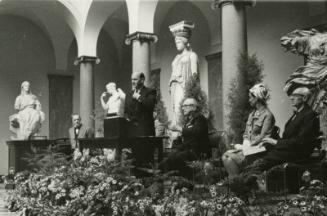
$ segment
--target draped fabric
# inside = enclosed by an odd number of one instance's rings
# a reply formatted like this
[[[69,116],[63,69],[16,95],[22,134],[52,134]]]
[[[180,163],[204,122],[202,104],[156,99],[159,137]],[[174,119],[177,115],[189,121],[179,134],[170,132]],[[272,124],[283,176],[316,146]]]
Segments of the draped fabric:
[[[180,103],[184,96],[184,91],[187,80],[195,73],[198,73],[198,67],[197,65],[196,71],[192,71],[192,64],[194,64],[198,65],[198,61],[197,63],[191,61],[197,61],[197,54],[192,51],[188,51],[180,54],[176,56],[172,63],[172,72],[171,77],[169,83],[169,85],[171,93],[171,102],[173,110],[174,116],[173,114],[172,125],[178,125],[179,118],[180,114]]]
[[[320,101],[321,95],[326,93],[324,89],[323,89],[326,84],[327,72],[327,33],[321,33],[314,29],[310,30],[296,30],[292,32],[281,38],[281,44],[286,50],[294,53],[299,55],[303,55],[306,59],[306,64],[297,68],[286,82],[285,91],[289,94],[296,88],[299,86],[305,86],[309,88],[313,93],[310,99],[311,106],[315,111]]]
[[[23,140],[27,140],[31,136],[35,134],[40,130],[42,123],[45,119],[45,115],[41,110],[41,105],[36,96],[32,94],[27,94],[23,95],[19,95],[16,99],[14,108],[18,110],[18,114],[14,114],[9,117],[10,123],[10,130],[17,134],[17,139]]]

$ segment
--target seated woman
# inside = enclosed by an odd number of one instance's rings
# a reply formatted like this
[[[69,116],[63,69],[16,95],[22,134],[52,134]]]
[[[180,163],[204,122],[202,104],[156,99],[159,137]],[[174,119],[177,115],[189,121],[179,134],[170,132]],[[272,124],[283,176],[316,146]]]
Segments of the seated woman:
[[[244,156],[243,152],[243,148],[245,145],[252,146],[257,146],[261,142],[263,138],[271,136],[275,123],[275,119],[273,115],[267,106],[267,101],[270,96],[268,91],[266,87],[262,84],[255,84],[249,91],[249,103],[254,109],[249,115],[246,125],[245,131],[243,135],[243,145],[237,144],[235,145],[233,150],[229,150],[223,154],[222,159],[224,165],[230,177],[236,176],[240,173],[242,168],[246,162],[247,156]],[[251,160],[255,159],[261,155],[261,153],[256,153],[258,154],[251,155]]]
[[[41,110],[41,105],[38,99],[35,95],[31,93],[30,84],[28,81],[24,81],[21,85],[21,94],[16,98],[14,107],[19,113],[9,116],[10,124],[10,130],[18,136],[13,139],[23,140],[27,140],[38,133],[45,118],[44,114]]]

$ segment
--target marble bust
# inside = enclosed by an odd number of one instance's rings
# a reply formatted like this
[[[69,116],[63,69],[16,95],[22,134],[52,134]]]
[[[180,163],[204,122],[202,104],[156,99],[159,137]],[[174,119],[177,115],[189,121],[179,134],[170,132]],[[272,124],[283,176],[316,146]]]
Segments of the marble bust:
[[[191,76],[198,73],[198,57],[196,53],[192,51],[190,43],[191,32],[194,27],[194,22],[182,21],[170,26],[169,27],[175,39],[175,43],[178,53],[174,59],[172,63],[172,71],[169,83],[169,87],[171,98],[171,102],[173,111],[172,124],[172,128],[181,129],[179,121],[181,113],[180,105],[182,100],[184,96],[184,91],[186,83]]]
[[[119,88],[117,88],[116,84],[112,82],[111,82],[106,85],[106,92],[103,92],[100,98],[101,104],[104,110],[106,110],[107,114],[108,117],[117,116],[122,117],[124,116],[124,112],[125,98],[126,96],[124,92]],[[105,102],[105,97],[109,95],[109,99]]]

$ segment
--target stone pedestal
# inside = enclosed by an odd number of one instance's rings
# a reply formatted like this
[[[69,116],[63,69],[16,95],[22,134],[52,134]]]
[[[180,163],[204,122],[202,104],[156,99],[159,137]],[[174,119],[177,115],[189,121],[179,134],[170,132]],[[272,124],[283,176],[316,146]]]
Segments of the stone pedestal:
[[[120,138],[125,137],[126,139],[127,134],[126,129],[127,131],[126,124],[126,119],[121,117],[110,117],[112,118],[108,118],[104,119],[104,137],[107,138]]]
[[[48,148],[52,141],[48,140],[10,140],[12,141],[7,141],[8,149],[8,166],[9,170],[12,169],[16,172],[17,172],[30,169],[26,160],[23,160],[23,158],[27,158],[28,154],[33,154],[31,153],[39,152]]]

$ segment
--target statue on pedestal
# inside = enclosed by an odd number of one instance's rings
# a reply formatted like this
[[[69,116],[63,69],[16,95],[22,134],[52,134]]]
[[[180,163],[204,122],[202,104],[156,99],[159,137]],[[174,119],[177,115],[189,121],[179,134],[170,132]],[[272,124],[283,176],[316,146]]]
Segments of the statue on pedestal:
[[[124,112],[125,100],[126,96],[124,92],[119,88],[117,90],[116,84],[112,82],[111,82],[106,85],[106,92],[103,92],[100,98],[101,104],[104,110],[107,110],[107,117],[113,117],[115,116],[122,117],[124,116]],[[105,101],[105,97],[108,96],[109,96],[109,98],[106,103]]]
[[[192,51],[190,43],[191,32],[194,27],[194,22],[182,21],[173,25],[169,26],[170,30],[175,38],[175,42],[178,53],[174,59],[172,63],[172,72],[171,77],[169,83],[171,97],[171,101],[173,112],[172,125],[172,129],[181,131],[181,126],[179,122],[181,111],[180,106],[182,101],[184,97],[184,90],[187,80],[193,75],[198,75],[198,57],[196,53]]]
[[[17,135],[13,139],[23,140],[27,140],[34,136],[38,133],[45,118],[45,114],[41,110],[41,105],[38,99],[35,95],[31,93],[30,84],[28,81],[24,81],[21,85],[21,91],[20,95],[16,97],[14,108],[19,112],[14,114],[9,117],[10,125],[10,130]]]

